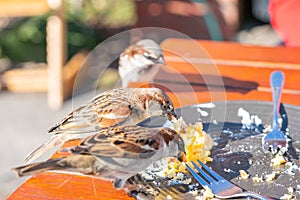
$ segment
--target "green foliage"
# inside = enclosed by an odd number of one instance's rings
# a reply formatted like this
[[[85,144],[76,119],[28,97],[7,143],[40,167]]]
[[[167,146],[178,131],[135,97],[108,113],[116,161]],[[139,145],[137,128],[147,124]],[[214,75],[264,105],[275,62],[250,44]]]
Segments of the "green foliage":
[[[45,31],[46,23],[46,16],[40,16],[38,17],[29,18],[24,22],[19,24],[11,29],[6,30],[0,33],[0,46],[2,54],[1,57],[6,57],[16,62],[33,61],[40,62],[45,61],[46,49],[45,51],[46,43],[45,35],[46,29]]]
[[[117,28],[126,26],[130,26],[134,24],[136,19],[135,4],[133,0],[91,0],[79,1],[75,2],[71,0],[68,0],[66,8],[67,15],[70,20],[76,20],[81,22],[90,26],[95,26],[103,28],[103,27],[108,28]]]
[[[133,0],[66,0],[65,11],[65,15],[67,20],[68,30],[67,34],[68,54],[69,58],[81,49],[87,49],[91,50],[103,40],[105,39],[101,31],[99,30],[114,28],[120,28],[133,25],[135,21],[135,5]],[[23,20],[22,23],[17,24],[12,28],[0,32],[0,57],[6,57],[15,62],[24,62],[29,61],[42,62],[46,62],[46,25],[48,15],[31,17]]]

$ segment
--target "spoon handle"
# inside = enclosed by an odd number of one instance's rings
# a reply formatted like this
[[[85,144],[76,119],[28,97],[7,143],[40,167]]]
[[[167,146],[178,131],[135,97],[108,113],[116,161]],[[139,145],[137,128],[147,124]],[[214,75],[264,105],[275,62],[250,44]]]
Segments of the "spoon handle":
[[[273,118],[272,129],[275,130],[275,129],[279,129],[278,118],[279,109],[281,98],[282,90],[284,83],[284,74],[280,71],[275,71],[271,74],[270,79],[270,83],[272,92],[273,104]]]

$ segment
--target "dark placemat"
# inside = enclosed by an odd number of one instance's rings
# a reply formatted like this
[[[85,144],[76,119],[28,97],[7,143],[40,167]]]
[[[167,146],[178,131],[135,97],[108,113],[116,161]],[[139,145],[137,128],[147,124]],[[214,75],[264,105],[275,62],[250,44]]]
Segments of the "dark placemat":
[[[187,123],[193,123],[197,121],[202,121],[205,131],[210,134],[217,144],[212,150],[212,154],[213,162],[208,164],[217,172],[225,178],[248,190],[277,198],[279,198],[288,192],[288,188],[291,187],[295,190],[296,199],[300,199],[300,189],[298,188],[300,184],[300,163],[299,159],[300,155],[300,107],[291,105],[282,105],[280,111],[283,119],[282,126],[283,130],[288,130],[289,135],[292,140],[289,144],[289,148],[287,156],[293,166],[288,166],[284,165],[277,167],[270,166],[273,155],[262,150],[262,139],[264,126],[271,124],[273,107],[271,102],[253,101],[225,101],[206,104],[193,105],[180,108],[176,110],[179,116],[182,116]],[[262,120],[261,125],[253,125],[246,127],[241,122],[241,117],[237,115],[240,108],[246,110],[250,115],[255,116]],[[154,117],[143,122],[139,125],[151,127],[158,127],[163,126],[165,120],[159,117]],[[263,178],[274,171],[279,172],[274,181],[265,181],[257,183],[251,179],[256,176]],[[246,180],[240,179],[239,170],[244,170],[251,176]]]

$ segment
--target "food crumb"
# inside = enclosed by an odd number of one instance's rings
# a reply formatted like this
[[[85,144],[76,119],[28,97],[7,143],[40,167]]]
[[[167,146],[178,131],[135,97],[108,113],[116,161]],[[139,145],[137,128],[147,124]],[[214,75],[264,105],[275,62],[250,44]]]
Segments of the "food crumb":
[[[168,195],[166,199],[168,200],[172,200],[173,199],[171,195]]]
[[[293,194],[294,190],[292,187],[289,187],[288,190],[289,194]]]
[[[286,163],[287,161],[284,157],[284,156],[277,154],[275,156],[271,161],[271,166],[273,167],[280,166],[282,164]]]
[[[268,182],[273,181],[275,178],[277,173],[278,175],[278,172],[277,172],[272,172],[272,173],[265,176],[265,180]]]
[[[213,194],[211,189],[209,187],[205,186],[204,185],[204,190],[201,191],[203,199],[210,199],[214,198],[214,194]]]
[[[258,176],[257,174],[256,176],[255,176],[252,178],[253,182],[258,183],[263,182],[263,178]]]
[[[284,195],[280,197],[280,199],[285,200],[290,200],[294,197],[292,195],[288,194],[284,194]]]
[[[290,167],[294,166],[293,165],[293,163],[291,162],[287,162],[285,165],[285,166]]]
[[[188,192],[194,196],[197,196],[198,194],[198,190],[195,190]]]
[[[256,115],[250,115],[250,113],[246,110],[242,108],[239,108],[238,111],[238,116],[240,116],[242,118],[241,121],[242,124],[244,129],[252,129],[257,127],[261,125],[262,124],[262,120]]]
[[[288,187],[287,190],[288,190],[288,194],[285,194],[279,198],[285,200],[290,200],[294,199],[294,195],[293,192],[294,194],[294,189],[292,187]]]
[[[244,170],[239,170],[239,171],[241,178],[241,179],[245,180],[249,178],[249,174]]]
[[[203,125],[200,121],[193,124],[188,124],[181,118],[174,122],[173,126],[169,126],[178,132],[184,141],[186,153],[186,159],[184,163],[180,161],[174,157],[168,157],[154,163],[150,166],[144,171],[139,174],[147,181],[152,181],[155,185],[160,186],[155,180],[156,176],[168,179],[167,180],[169,185],[175,185],[182,184],[191,186],[190,185],[193,179],[187,176],[188,171],[185,162],[190,163],[188,162],[200,160],[205,163],[212,161],[212,159],[210,156],[210,150],[215,144],[211,136],[206,133],[203,129]],[[167,200],[168,199],[172,199],[172,196],[168,196]]]
[[[186,179],[183,181],[183,183],[188,185],[189,184],[192,182],[192,179],[190,178]]]
[[[228,168],[224,168],[224,172],[230,173],[231,171],[232,173],[232,170]]]

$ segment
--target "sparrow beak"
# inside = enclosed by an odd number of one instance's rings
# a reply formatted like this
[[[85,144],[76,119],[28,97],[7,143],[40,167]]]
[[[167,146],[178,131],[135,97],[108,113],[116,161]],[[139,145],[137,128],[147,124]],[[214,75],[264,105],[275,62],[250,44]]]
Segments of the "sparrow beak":
[[[165,61],[163,57],[164,56],[160,56],[158,60],[157,59],[157,63],[164,65],[166,65]]]
[[[173,122],[174,120],[175,122],[178,118],[177,115],[174,110],[168,110],[167,113],[168,119]]]
[[[182,151],[181,150],[177,156],[177,159],[181,162],[187,162],[186,154]]]

